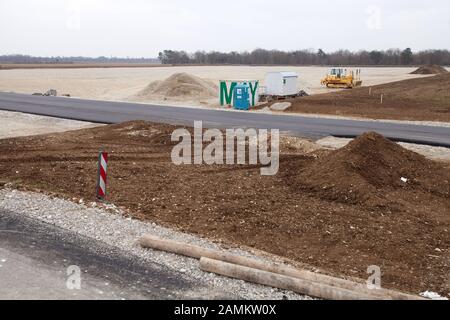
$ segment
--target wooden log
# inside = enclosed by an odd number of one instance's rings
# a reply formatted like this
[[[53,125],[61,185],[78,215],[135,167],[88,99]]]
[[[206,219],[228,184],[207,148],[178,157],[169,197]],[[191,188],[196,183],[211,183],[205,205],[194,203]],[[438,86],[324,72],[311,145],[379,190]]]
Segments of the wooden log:
[[[301,279],[286,276],[261,270],[221,261],[202,257],[200,260],[200,266],[201,270],[232,278],[238,279],[254,283],[292,291],[298,293],[314,297],[331,300],[377,300],[381,297],[363,294],[358,292],[331,286],[324,284]]]
[[[173,253],[197,259],[201,259],[203,257],[215,260],[218,260],[251,268],[262,270],[267,272],[274,273],[303,280],[322,283],[322,284],[334,287],[339,287],[345,289],[359,292],[371,296],[376,295],[384,299],[409,300],[417,300],[421,297],[406,294],[399,292],[385,289],[373,290],[368,289],[366,284],[360,283],[309,271],[295,268],[283,264],[268,262],[216,250],[209,249],[172,240],[166,239],[151,235],[146,235],[140,239],[141,246],[144,247]]]

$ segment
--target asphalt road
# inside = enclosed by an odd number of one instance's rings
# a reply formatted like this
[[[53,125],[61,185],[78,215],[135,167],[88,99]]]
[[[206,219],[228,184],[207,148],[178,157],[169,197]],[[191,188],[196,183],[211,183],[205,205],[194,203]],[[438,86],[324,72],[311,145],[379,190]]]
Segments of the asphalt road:
[[[348,120],[281,115],[274,115],[251,112],[232,112],[228,111],[181,107],[170,107],[157,105],[103,101],[56,97],[45,97],[11,93],[0,93],[0,109],[70,119],[102,123],[117,123],[132,120],[144,120],[163,123],[186,125],[192,126],[194,121],[203,121],[204,127],[228,128],[237,127],[263,129],[278,129],[299,136],[315,139],[327,136],[346,137],[354,137],[368,131],[375,131],[394,141],[407,142],[437,146],[450,147],[450,128],[443,127],[402,124],[390,122]]]
[[[211,288],[189,279],[186,275],[171,271],[156,263],[143,262],[125,253],[98,241],[82,237],[73,232],[65,230],[25,217],[21,214],[0,209],[0,300],[9,299],[71,299],[93,300],[148,299],[235,299],[240,298],[233,294],[222,291],[218,292]],[[67,269],[75,265],[80,271],[80,283],[72,276],[78,276],[75,269]],[[205,298],[205,292],[211,293]]]

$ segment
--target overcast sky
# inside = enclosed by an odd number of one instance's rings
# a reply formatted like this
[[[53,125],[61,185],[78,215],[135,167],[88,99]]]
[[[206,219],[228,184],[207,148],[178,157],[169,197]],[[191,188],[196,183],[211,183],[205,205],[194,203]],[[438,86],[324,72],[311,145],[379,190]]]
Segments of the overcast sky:
[[[155,57],[160,50],[171,49],[193,51],[200,50],[241,51],[259,48],[289,50],[313,48],[329,51],[344,48],[352,50],[365,49],[411,48],[415,51],[423,49],[450,49],[450,0],[342,0],[338,1],[264,0],[45,0],[0,0],[0,54],[12,54],[16,53],[45,56],[71,56],[75,55],[92,56],[106,56]]]

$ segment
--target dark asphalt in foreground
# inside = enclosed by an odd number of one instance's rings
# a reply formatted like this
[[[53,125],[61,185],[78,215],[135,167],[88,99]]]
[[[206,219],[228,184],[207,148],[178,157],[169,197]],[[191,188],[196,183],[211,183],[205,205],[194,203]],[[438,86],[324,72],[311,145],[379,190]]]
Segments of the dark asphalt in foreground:
[[[450,147],[450,128],[377,121],[369,121],[349,120],[281,115],[275,115],[252,112],[235,112],[197,108],[179,107],[170,107],[158,105],[103,101],[56,97],[47,97],[10,93],[0,93],[0,109],[54,117],[102,123],[118,123],[133,120],[143,120],[162,123],[192,126],[194,121],[203,121],[204,127],[227,128],[235,128],[278,129],[298,136],[315,139],[329,136],[353,138],[367,131],[375,131],[394,141],[415,143],[436,146]]]
[[[223,292],[223,296],[213,296],[213,290],[209,290],[197,282],[191,281],[180,273],[174,273],[158,263],[145,263],[103,243],[82,237],[72,232],[24,217],[19,214],[0,210],[0,299],[170,299],[195,299],[228,298],[233,297]],[[69,290],[66,285],[68,278],[67,270],[68,266],[78,266],[81,271],[81,290]],[[205,298],[204,293],[211,291],[211,296]]]

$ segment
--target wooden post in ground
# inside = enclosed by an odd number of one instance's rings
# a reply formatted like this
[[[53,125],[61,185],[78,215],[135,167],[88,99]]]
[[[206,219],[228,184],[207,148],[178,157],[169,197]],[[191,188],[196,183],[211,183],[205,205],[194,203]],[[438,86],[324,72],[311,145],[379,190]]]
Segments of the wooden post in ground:
[[[368,295],[354,291],[349,290],[320,283],[286,276],[261,270],[224,262],[203,257],[200,261],[200,266],[201,270],[214,273],[228,277],[243,280],[254,283],[291,291],[319,298],[331,300],[380,300],[380,297]]]

